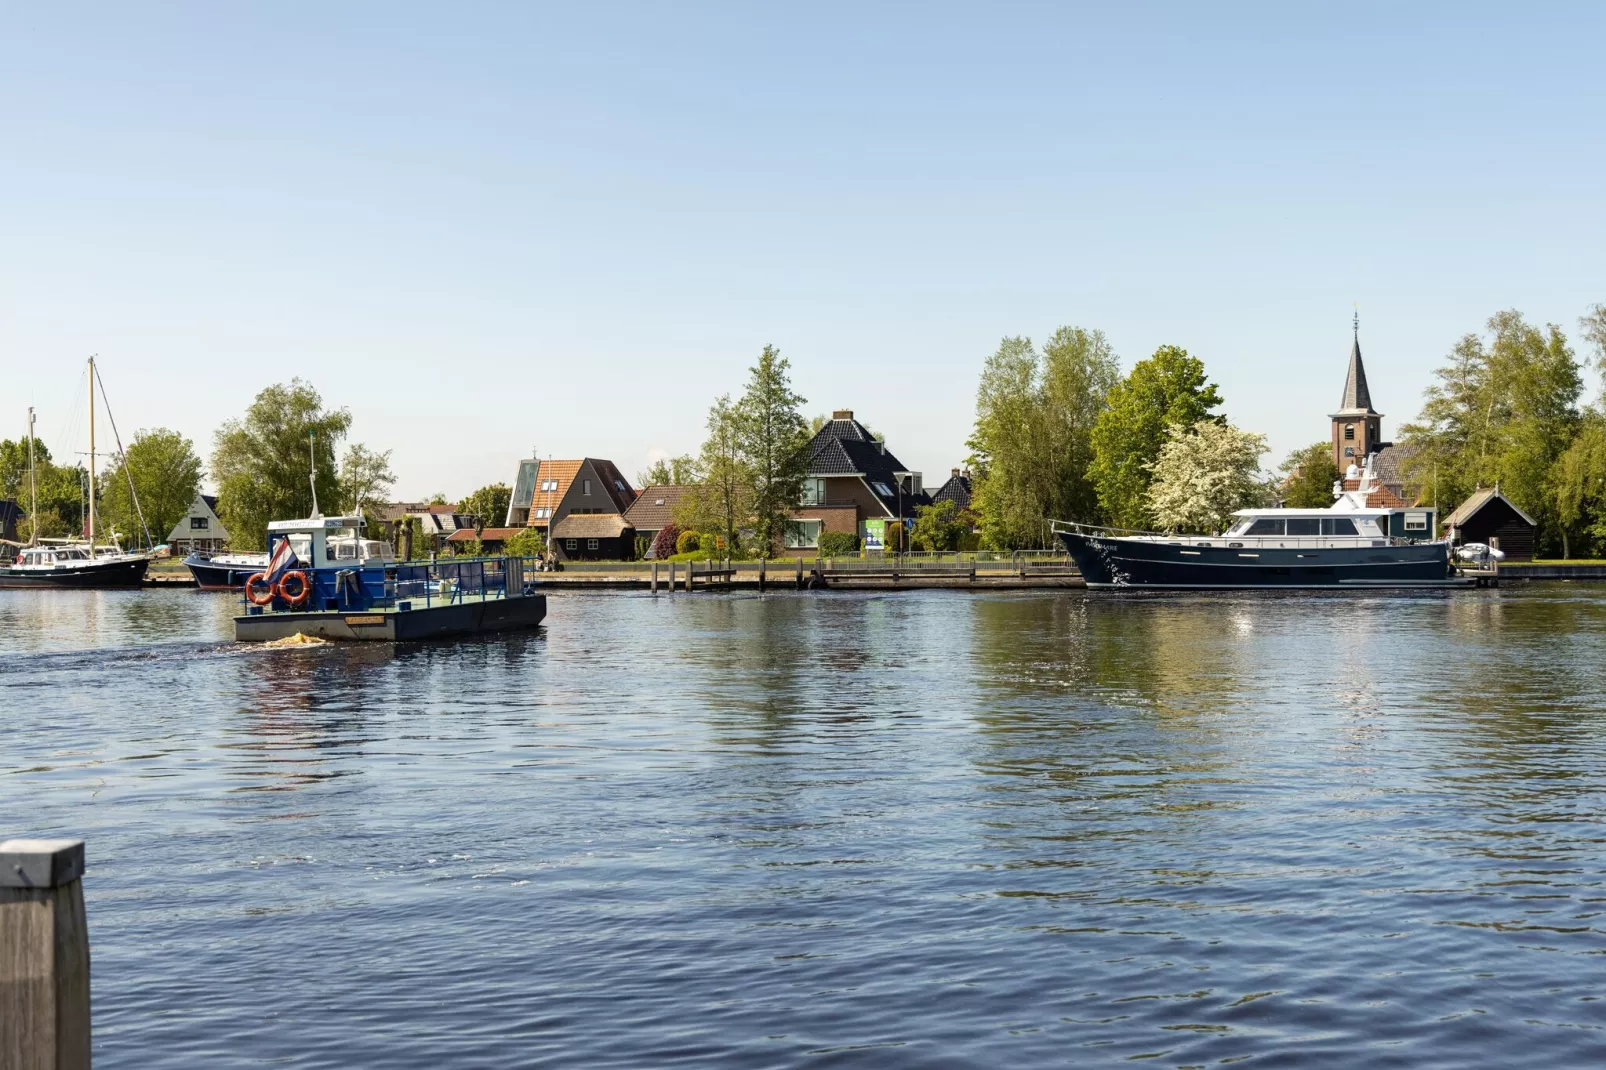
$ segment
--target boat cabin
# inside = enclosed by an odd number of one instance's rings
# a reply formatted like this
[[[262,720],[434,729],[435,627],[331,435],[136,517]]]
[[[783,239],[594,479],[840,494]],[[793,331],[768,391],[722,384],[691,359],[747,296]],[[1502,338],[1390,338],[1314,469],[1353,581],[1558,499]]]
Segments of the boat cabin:
[[[299,563],[306,568],[346,568],[389,563],[395,560],[386,542],[363,537],[364,517],[360,516],[316,517],[306,519],[269,522],[268,529],[270,555],[280,539],[287,540]]]
[[[59,546],[41,546],[22,549],[17,556],[16,563],[21,566],[42,566],[86,562],[92,560],[86,548]]]

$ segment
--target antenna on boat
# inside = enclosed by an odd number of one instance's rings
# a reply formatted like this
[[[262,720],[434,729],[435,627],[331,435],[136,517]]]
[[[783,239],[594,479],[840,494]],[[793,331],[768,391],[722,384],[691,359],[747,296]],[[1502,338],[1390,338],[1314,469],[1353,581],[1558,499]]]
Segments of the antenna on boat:
[[[95,360],[92,354],[88,360],[88,418],[89,440],[88,467],[87,532],[89,559],[94,560],[95,514],[95,443],[94,412]]]
[[[321,517],[316,495],[316,478],[315,441],[315,428],[309,428],[309,477],[312,495],[312,519]]]
[[[29,546],[38,545],[38,524],[37,485],[34,448],[35,426],[35,409],[30,406],[28,410],[28,453],[31,501],[30,506],[30,535]]]

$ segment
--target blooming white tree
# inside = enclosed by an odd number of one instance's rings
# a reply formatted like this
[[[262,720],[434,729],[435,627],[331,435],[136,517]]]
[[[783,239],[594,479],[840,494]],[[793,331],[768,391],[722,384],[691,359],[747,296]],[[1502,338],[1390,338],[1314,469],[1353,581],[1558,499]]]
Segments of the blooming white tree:
[[[1260,472],[1260,458],[1268,449],[1264,436],[1240,430],[1226,423],[1205,419],[1188,426],[1172,425],[1156,460],[1147,466],[1153,477],[1149,490],[1150,509],[1158,524],[1168,532],[1213,533],[1224,529],[1234,511],[1264,503],[1267,496]]]

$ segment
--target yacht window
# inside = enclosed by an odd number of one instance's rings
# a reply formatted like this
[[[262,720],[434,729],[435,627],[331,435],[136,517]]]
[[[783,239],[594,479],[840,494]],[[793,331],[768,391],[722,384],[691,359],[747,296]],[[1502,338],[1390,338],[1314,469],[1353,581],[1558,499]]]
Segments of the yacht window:
[[[1321,518],[1322,535],[1357,536],[1358,532],[1353,521],[1348,518]]]
[[[1245,534],[1251,536],[1268,536],[1281,535],[1285,533],[1285,521],[1280,518],[1259,518],[1254,520]]]
[[[354,543],[350,542],[343,542],[336,545],[336,559],[356,559],[356,547]]]
[[[1288,518],[1287,523],[1287,535],[1292,536],[1317,536],[1321,534],[1322,519],[1314,517],[1302,517],[1300,518]]]

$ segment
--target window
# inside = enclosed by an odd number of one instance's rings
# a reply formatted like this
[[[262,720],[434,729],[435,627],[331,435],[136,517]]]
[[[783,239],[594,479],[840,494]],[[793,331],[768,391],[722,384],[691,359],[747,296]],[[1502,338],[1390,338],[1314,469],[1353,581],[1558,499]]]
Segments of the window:
[[[591,481],[588,479],[582,481],[583,485],[583,491],[582,489],[583,496],[591,496]]]
[[[823,521],[817,520],[801,520],[788,523],[785,541],[786,546],[792,548],[817,548],[820,533],[823,526]]]
[[[1321,534],[1325,535],[1354,536],[1358,534],[1353,520],[1346,518],[1321,518],[1322,529]]]
[[[1353,441],[1355,437],[1355,425],[1352,423],[1344,425],[1344,441]]]
[[[811,478],[803,481],[802,504],[809,505],[817,505],[826,501],[826,483],[825,479]]]
[[[552,510],[546,507],[540,507],[535,510],[535,517],[538,519],[544,519],[550,517]]]
[[[1407,512],[1404,517],[1404,530],[1409,531],[1426,531],[1428,527],[1428,514],[1424,512]]]
[[[1260,518],[1255,520],[1244,534],[1251,536],[1269,536],[1285,534],[1285,520],[1278,518]]]
[[[192,516],[190,519],[190,526],[191,530],[209,530],[209,519],[206,517],[198,517]]]
[[[1344,457],[1355,457],[1355,450],[1353,446],[1344,447]]]
[[[594,551],[599,548],[599,543],[598,539],[593,538],[587,540],[587,549]]]
[[[626,491],[626,485],[622,479],[615,478],[613,481],[616,489],[622,492]]]
[[[574,539],[565,539],[565,548],[569,550],[575,550],[577,547],[578,540]]]
[[[1321,518],[1311,517],[1287,518],[1287,535],[1292,536],[1317,536],[1321,534]]]
[[[886,483],[879,481],[874,481],[871,486],[877,493],[883,497],[892,497],[894,494],[893,490]]]
[[[557,479],[540,480],[539,490],[546,492],[555,492],[557,489]]]

